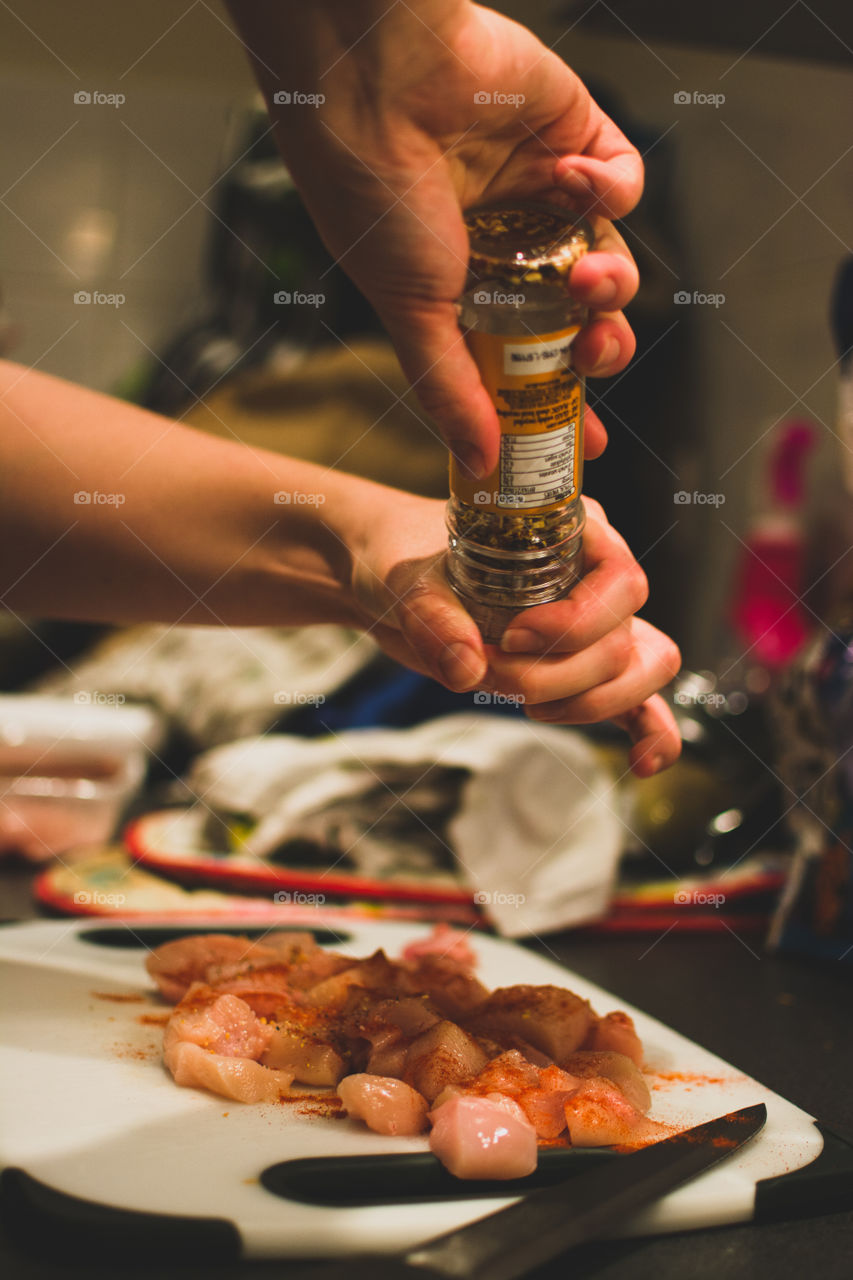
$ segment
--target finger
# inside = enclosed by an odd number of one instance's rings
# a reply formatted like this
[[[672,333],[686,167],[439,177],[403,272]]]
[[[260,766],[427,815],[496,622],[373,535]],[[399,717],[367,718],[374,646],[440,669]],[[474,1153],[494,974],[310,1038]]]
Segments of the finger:
[[[639,286],[639,272],[628,246],[613,225],[605,219],[592,219],[596,236],[594,250],[582,257],[572,269],[570,280],[570,289],[572,296],[592,307],[614,311],[625,307],[635,295]]]
[[[612,680],[600,684],[572,697],[563,697],[548,703],[533,706],[527,713],[534,719],[548,722],[581,724],[598,722],[620,716],[636,708],[674,678],[680,668],[680,655],[677,647],[668,637],[641,619],[633,618],[629,624],[633,640],[633,654],[626,670]]]
[[[648,777],[671,766],[681,753],[681,739],[677,724],[670,708],[662,697],[656,694],[637,707],[621,716],[615,717],[615,722],[627,731],[634,745],[629,754],[630,767],[637,777]]]
[[[449,688],[459,692],[479,687],[486,673],[487,661],[481,636],[475,622],[465,610],[446,579],[443,569],[438,565],[426,573],[407,591],[395,609],[395,615],[404,639],[410,647],[420,667]]]
[[[600,640],[577,653],[533,658],[527,655],[505,655],[489,646],[489,669],[483,686],[495,692],[510,694],[532,707],[542,704],[552,706],[592,688],[613,681],[626,670],[633,657],[634,647],[629,623],[614,627]]]
[[[571,197],[582,212],[598,212],[612,218],[623,217],[637,205],[643,189],[643,166],[641,156],[617,126],[591,100],[590,107],[592,132],[581,154],[565,154],[556,162],[553,174],[554,183]]]
[[[630,326],[622,313],[601,312],[595,315],[587,326],[583,328],[574,341],[572,349],[572,364],[579,373],[595,377],[612,375],[625,367],[633,356],[636,349],[636,342]]]
[[[501,649],[506,653],[549,654],[576,652],[594,643],[643,607],[648,597],[648,582],[645,574],[622,538],[604,517],[589,518],[583,532],[585,573],[566,599],[530,608],[515,617],[501,639]],[[589,500],[584,500],[588,513],[593,508]]]
[[[469,353],[458,325],[455,305],[444,302],[424,302],[420,304],[408,303],[403,311],[382,310],[382,316],[403,368],[424,407],[433,419],[448,447],[462,465],[477,479],[487,475],[498,465],[499,428],[495,409],[483,385],[476,365]]]
[[[606,429],[598,416],[593,410],[586,406],[584,413],[584,442],[583,455],[585,460],[593,460],[601,456],[607,446],[608,438]]]

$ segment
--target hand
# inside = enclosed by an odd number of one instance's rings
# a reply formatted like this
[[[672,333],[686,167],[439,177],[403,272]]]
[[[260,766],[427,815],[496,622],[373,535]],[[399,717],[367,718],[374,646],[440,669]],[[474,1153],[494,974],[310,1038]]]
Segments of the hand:
[[[377,507],[364,541],[354,557],[353,590],[366,616],[363,624],[391,656],[459,691],[482,688],[521,699],[531,720],[574,725],[614,719],[626,729],[633,743],[629,761],[635,774],[646,777],[673,763],[680,753],[680,737],[670,709],[655,692],[675,676],[681,666],[678,648],[662,632],[632,615],[647,600],[647,580],[623,540],[609,524],[600,505],[586,498],[587,521],[584,538],[587,573],[567,599],[523,611],[505,634],[501,646],[484,645],[476,625],[450,587],[444,572],[446,541],[442,503],[389,491],[388,501]]]
[[[311,6],[278,0],[231,0],[230,9],[249,49],[266,96],[282,154],[329,249],[373,304],[389,331],[407,375],[453,451],[475,474],[488,474],[496,463],[499,433],[495,412],[460,334],[454,305],[465,284],[468,249],[462,211],[478,202],[509,197],[551,199],[593,216],[598,246],[572,272],[572,293],[594,310],[573,348],[577,370],[599,376],[623,369],[635,350],[633,334],[620,310],[637,291],[638,273],[624,242],[607,218],[624,216],[636,203],[642,190],[642,161],[634,148],[595,103],[578,77],[525,27],[466,0],[315,0]],[[275,103],[276,91],[296,87],[326,97],[321,106]]]

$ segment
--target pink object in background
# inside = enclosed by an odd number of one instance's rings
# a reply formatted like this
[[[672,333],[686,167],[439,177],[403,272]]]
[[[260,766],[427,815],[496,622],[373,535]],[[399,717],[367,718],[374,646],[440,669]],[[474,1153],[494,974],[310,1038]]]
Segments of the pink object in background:
[[[800,650],[814,627],[802,601],[804,542],[801,514],[804,497],[806,460],[815,443],[815,428],[807,422],[792,422],[780,429],[771,453],[768,478],[769,498],[768,508],[752,521],[736,571],[732,621],[738,637],[748,648],[751,659],[773,670],[786,665]]]

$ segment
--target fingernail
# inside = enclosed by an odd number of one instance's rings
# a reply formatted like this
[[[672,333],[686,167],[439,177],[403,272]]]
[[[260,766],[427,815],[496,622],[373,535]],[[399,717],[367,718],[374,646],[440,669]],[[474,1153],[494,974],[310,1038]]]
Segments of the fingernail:
[[[478,479],[484,477],[487,473],[483,456],[478,449],[467,441],[453,439],[450,443],[450,449],[460,465],[473,477]]]
[[[611,336],[606,339],[600,357],[590,371],[591,375],[604,371],[610,367],[619,356],[621,349],[619,341]]]
[[[438,666],[444,681],[453,689],[460,692],[473,688],[483,674],[483,662],[479,654],[469,645],[462,643],[457,643],[446,648],[438,659]]]
[[[651,760],[651,772],[654,774],[659,772],[663,767],[664,762],[663,757],[659,755],[654,755]]]
[[[548,643],[544,637],[530,629],[522,628],[512,628],[503,633],[500,643],[501,650],[506,653],[540,653],[544,651]]]

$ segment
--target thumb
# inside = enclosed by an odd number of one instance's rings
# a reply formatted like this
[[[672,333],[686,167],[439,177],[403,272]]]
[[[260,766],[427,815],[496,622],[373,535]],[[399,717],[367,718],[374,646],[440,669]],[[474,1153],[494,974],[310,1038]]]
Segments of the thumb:
[[[400,630],[418,663],[448,688],[460,692],[475,688],[484,678],[488,665],[481,636],[476,624],[453,591],[445,575],[443,558],[413,585],[400,601],[396,610]]]
[[[495,409],[482,383],[478,369],[468,350],[458,325],[455,304],[443,301],[407,303],[405,310],[383,308],[382,317],[397,352],[402,367],[424,407],[433,419],[448,447],[464,467],[477,478],[488,475],[498,463],[499,429]]]

